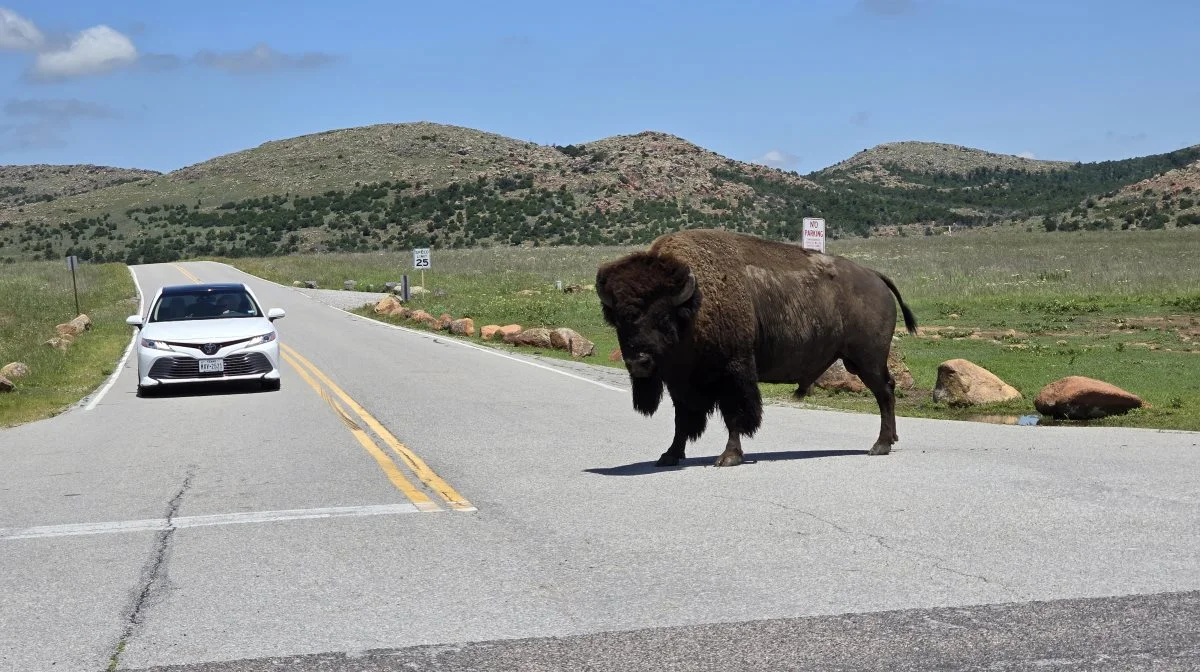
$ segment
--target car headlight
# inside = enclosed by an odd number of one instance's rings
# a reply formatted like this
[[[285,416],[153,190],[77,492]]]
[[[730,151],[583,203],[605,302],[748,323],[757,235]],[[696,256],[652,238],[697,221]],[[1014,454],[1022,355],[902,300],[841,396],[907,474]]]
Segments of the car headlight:
[[[250,339],[247,343],[247,346],[252,346],[270,342],[275,340],[276,336],[276,332],[270,332]]]
[[[140,342],[142,347],[153,349],[169,351],[172,350],[167,343],[143,338]]]

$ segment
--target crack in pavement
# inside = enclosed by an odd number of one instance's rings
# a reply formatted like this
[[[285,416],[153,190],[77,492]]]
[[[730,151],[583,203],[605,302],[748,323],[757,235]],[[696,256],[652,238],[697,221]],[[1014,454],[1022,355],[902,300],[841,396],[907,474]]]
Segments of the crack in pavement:
[[[115,645],[106,670],[110,672],[118,668],[120,657],[137,629],[144,621],[144,611],[165,576],[165,568],[170,542],[177,528],[174,525],[174,518],[180,508],[184,494],[190,489],[195,469],[194,465],[190,465],[186,471],[184,480],[180,488],[168,502],[165,518],[165,529],[159,532],[149,561],[143,570],[141,579],[135,592],[122,634]]]
[[[861,536],[871,539],[883,548],[892,552],[922,559],[933,561],[933,568],[967,578],[975,579],[989,585],[994,585],[1000,588],[1016,599],[1019,595],[1013,589],[1001,581],[980,575],[962,571],[944,565],[947,559],[936,555],[908,549],[900,548],[891,545],[884,536],[871,533],[852,530],[844,527],[835,522],[822,517],[806,510],[772,501],[749,498],[738,498],[719,495],[713,497],[735,501],[746,501],[773,506],[786,510],[802,514],[829,526],[844,534]]]

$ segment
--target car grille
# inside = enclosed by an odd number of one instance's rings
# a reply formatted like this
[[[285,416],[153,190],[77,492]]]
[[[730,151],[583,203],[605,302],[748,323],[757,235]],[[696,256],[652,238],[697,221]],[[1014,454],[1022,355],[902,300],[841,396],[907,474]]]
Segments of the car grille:
[[[262,353],[255,352],[246,354],[233,354],[224,358],[224,371],[200,373],[197,359],[183,357],[163,358],[156,360],[148,376],[155,379],[175,379],[218,378],[269,373],[271,369],[270,360]]]
[[[210,344],[214,346],[214,353],[221,349],[250,340],[254,337],[248,337],[235,340],[219,342],[214,342]],[[192,349],[201,349],[206,344],[200,343],[184,343],[180,342],[162,341],[171,347],[180,347]]]

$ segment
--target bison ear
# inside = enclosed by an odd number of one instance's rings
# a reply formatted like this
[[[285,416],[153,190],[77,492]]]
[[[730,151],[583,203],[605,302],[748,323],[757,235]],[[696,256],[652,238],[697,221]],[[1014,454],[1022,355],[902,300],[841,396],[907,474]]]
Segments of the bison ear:
[[[682,305],[690,300],[694,294],[696,289],[696,280],[693,273],[689,270],[683,289],[678,293],[674,299],[674,305],[678,306]]]

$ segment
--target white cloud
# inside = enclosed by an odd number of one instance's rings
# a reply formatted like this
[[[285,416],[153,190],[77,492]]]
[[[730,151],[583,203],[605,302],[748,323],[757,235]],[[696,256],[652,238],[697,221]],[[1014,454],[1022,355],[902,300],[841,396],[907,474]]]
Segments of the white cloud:
[[[8,9],[0,7],[0,50],[34,51],[45,43],[45,38],[32,22]]]
[[[308,52],[298,55],[293,55],[280,52],[265,44],[261,43],[253,47],[242,51],[224,52],[202,51],[196,54],[194,61],[201,65],[225,70],[232,73],[257,72],[293,68],[298,69],[320,67],[336,60],[335,56],[320,52]]]
[[[777,168],[780,168],[794,164],[799,161],[800,157],[778,149],[773,149],[768,151],[754,162]]]
[[[106,25],[98,25],[86,29],[68,39],[49,39],[29,20],[8,9],[0,7],[0,50],[21,51],[35,54],[33,63],[25,75],[28,80],[36,82],[50,82],[79,77],[99,75],[121,68],[134,66],[141,71],[158,72],[174,70],[186,64],[215,68],[232,73],[256,73],[287,69],[308,69],[320,67],[339,60],[337,55],[316,51],[293,54],[281,52],[264,43],[239,51],[218,52],[204,49],[191,57],[159,53],[139,53],[132,40],[126,35]],[[135,26],[135,33],[146,30],[144,26]]]
[[[66,49],[39,52],[30,75],[35,79],[53,80],[107,73],[117,68],[133,64],[138,56],[136,48],[128,37],[105,25],[99,25],[85,30],[75,37]]]
[[[1029,151],[1025,151],[1017,154],[1018,157],[1033,160],[1037,158],[1033,152]]]

